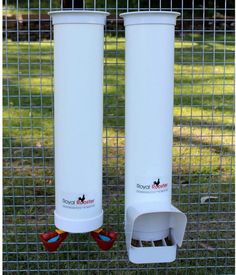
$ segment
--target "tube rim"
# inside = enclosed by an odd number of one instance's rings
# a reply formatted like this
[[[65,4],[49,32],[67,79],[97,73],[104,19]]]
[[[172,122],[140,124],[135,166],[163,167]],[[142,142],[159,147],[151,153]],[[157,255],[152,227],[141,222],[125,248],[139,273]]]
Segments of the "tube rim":
[[[61,24],[94,24],[105,25],[106,21],[106,17],[110,15],[110,13],[102,11],[81,10],[59,10],[57,11],[52,11],[48,13],[52,18],[53,22],[54,25]]]
[[[179,16],[181,13],[173,11],[137,11],[133,12],[129,12],[121,13],[120,16],[123,17],[127,15],[144,14],[161,14],[174,15]]]
[[[105,15],[107,16],[111,14],[109,12],[101,11],[84,10],[55,10],[57,11],[52,11],[47,14],[51,15],[64,14],[74,14],[72,13],[79,14],[98,14]]]
[[[125,26],[132,25],[154,24],[158,24],[175,25],[176,23],[176,19],[180,14],[179,12],[167,11],[137,11],[135,12],[130,12],[122,13],[121,12],[120,17],[124,18],[124,24]]]

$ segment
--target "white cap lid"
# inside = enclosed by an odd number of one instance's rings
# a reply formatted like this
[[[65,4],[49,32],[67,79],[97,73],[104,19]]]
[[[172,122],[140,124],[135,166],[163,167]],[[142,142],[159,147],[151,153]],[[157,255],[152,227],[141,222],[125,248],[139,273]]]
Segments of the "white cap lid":
[[[105,25],[106,21],[106,17],[110,14],[107,12],[96,11],[80,10],[71,10],[67,11],[57,11],[49,12],[49,15],[51,15],[53,20],[53,25],[60,24],[92,24]]]
[[[158,24],[175,25],[176,23],[176,18],[181,14],[177,12],[161,11],[140,11],[138,12],[129,12],[120,14],[120,16],[124,18],[124,24],[125,26],[132,25],[151,24]]]

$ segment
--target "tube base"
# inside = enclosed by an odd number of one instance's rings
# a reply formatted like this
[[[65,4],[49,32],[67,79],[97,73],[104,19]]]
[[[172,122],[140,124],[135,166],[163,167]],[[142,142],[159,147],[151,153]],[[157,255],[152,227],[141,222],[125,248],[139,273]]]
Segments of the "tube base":
[[[67,232],[72,233],[85,233],[93,231],[102,226],[103,222],[103,210],[100,215],[97,216],[92,218],[75,220],[76,219],[69,219],[61,216],[56,213],[56,211],[54,211],[54,218],[55,226],[60,229]]]

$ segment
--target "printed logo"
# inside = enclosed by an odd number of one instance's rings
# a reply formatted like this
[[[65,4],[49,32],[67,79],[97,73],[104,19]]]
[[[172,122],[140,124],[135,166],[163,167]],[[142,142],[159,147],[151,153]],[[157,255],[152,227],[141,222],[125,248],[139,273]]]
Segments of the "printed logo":
[[[162,183],[159,177],[156,181],[155,179],[151,184],[139,184],[139,183],[136,185],[138,194],[139,193],[151,193],[160,192],[164,192],[168,190],[168,184],[163,182]]]
[[[72,200],[67,198],[62,197],[62,206],[65,208],[78,209],[94,207],[95,205],[95,199],[87,198],[88,196],[84,194],[77,197],[77,198]]]

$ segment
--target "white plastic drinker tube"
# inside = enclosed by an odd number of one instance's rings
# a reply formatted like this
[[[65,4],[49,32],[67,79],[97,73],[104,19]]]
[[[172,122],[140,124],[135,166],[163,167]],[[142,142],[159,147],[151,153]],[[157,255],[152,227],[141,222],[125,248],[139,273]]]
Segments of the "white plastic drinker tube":
[[[174,61],[174,35],[176,20],[179,13],[173,12],[132,12],[121,14],[124,19],[126,39],[126,142],[125,187],[125,225],[126,243],[130,261],[136,263],[153,263],[174,261],[176,257],[176,245],[181,246],[187,221],[186,216],[171,204],[172,174],[172,147],[173,105]]]
[[[102,140],[103,118],[103,56],[104,34],[104,26],[108,13],[103,12],[85,11],[57,11],[49,13],[53,18],[54,32],[54,61],[55,111],[55,170],[56,192],[56,208],[54,214],[56,227],[64,231],[72,233],[80,233],[89,232],[98,228],[103,224],[102,195]]]

